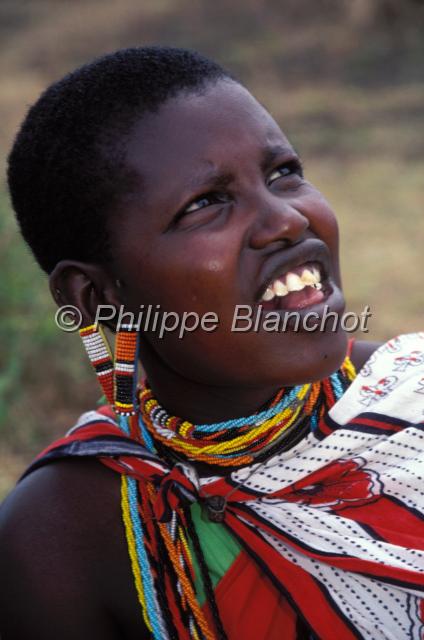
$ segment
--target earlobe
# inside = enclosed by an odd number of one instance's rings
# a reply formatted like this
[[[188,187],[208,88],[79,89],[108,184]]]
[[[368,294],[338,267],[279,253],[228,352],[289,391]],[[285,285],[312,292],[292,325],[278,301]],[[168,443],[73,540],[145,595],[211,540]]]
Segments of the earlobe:
[[[69,305],[77,307],[82,314],[83,326],[91,325],[96,317],[98,305],[111,305],[118,307],[122,304],[120,291],[115,279],[110,276],[102,266],[70,260],[64,260],[57,264],[49,277],[50,292],[58,306]]]

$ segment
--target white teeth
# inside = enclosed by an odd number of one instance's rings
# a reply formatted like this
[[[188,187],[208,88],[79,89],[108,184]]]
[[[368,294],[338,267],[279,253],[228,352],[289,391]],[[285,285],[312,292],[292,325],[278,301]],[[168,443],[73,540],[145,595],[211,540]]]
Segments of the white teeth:
[[[286,285],[289,292],[298,291],[302,290],[306,286],[298,275],[293,273],[288,273],[286,277]]]
[[[306,285],[312,285],[316,284],[317,280],[317,279],[313,273],[308,269],[304,269],[300,277],[302,282]]]
[[[275,296],[279,297],[283,297],[291,292],[303,290],[306,286],[310,286],[320,291],[322,288],[320,271],[315,266],[311,269],[307,268],[303,269],[301,276],[295,273],[290,272],[281,277],[285,279],[285,284],[281,278],[275,280],[271,285],[269,285],[262,297],[263,302],[272,300]]]
[[[320,271],[316,268],[314,267],[312,270],[312,272],[315,278],[316,278],[316,282],[320,282],[321,280],[321,276]]]
[[[269,301],[273,299],[275,294],[274,295],[274,290],[270,287],[268,287],[262,297],[262,300],[267,301]]]
[[[286,285],[279,280],[276,280],[273,285],[273,289],[276,296],[282,297],[288,294],[288,289]]]
[[[318,290],[322,290],[322,285],[320,281],[321,279],[321,275],[319,271],[314,267],[311,272],[309,269],[304,269],[301,276],[301,280],[305,285],[310,286]]]

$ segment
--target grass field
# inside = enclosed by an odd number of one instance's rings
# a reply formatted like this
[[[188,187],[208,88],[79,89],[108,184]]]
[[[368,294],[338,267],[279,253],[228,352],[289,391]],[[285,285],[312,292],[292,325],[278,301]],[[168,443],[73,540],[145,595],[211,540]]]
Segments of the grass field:
[[[80,63],[107,50],[135,44],[166,43],[198,48],[229,66],[269,108],[304,158],[307,177],[321,189],[338,213],[342,238],[342,264],[349,309],[359,311],[368,303],[372,312],[369,339],[385,339],[396,333],[422,329],[424,300],[422,280],[424,235],[424,109],[422,13],[401,15],[394,27],[390,20],[376,23],[373,12],[347,13],[345,2],[320,2],[320,11],[313,15],[303,2],[233,2],[195,3],[172,0],[133,2],[92,1],[87,2],[5,1],[0,8],[2,23],[0,47],[2,129],[0,135],[0,166],[26,108],[47,83]],[[80,412],[91,407],[99,394],[76,335],[62,335],[54,324],[54,306],[47,291],[46,281],[19,237],[4,188],[0,198],[0,309],[0,496],[6,494],[33,454],[68,427]]]

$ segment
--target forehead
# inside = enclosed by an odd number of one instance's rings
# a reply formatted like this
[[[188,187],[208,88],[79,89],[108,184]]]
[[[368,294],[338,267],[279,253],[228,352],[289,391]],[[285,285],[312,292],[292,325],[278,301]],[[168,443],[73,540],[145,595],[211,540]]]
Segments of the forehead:
[[[153,188],[167,179],[174,181],[187,178],[187,173],[193,176],[215,169],[225,170],[229,164],[250,158],[257,162],[266,150],[278,147],[291,148],[289,142],[269,113],[244,87],[232,81],[225,80],[209,86],[201,94],[183,93],[165,103],[157,112],[145,115],[132,131],[127,148],[126,162],[130,168],[135,170],[143,177],[143,189]]]

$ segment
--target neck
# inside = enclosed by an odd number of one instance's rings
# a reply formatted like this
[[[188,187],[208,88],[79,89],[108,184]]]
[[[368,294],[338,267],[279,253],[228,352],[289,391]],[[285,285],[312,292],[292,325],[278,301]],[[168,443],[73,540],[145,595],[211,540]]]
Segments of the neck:
[[[272,399],[282,385],[255,386],[243,387],[203,384],[185,377],[170,368],[145,344],[143,351],[143,366],[154,395],[169,414],[181,417],[195,424],[220,422],[233,418],[251,415]]]

